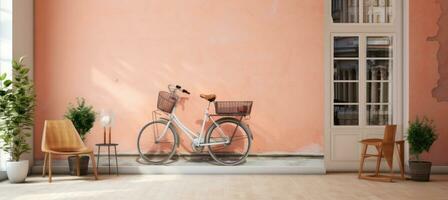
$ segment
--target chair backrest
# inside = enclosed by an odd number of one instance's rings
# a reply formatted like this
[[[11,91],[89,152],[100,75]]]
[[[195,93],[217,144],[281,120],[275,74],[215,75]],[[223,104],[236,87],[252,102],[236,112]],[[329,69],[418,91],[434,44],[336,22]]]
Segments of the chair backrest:
[[[385,128],[383,140],[383,143],[394,143],[395,141],[396,130],[397,126],[395,125],[386,125]]]
[[[42,148],[41,146],[43,152],[49,151],[64,152],[75,152],[86,148],[85,144],[84,144],[75,128],[73,124],[70,120],[46,120],[45,122],[42,139]]]
[[[393,158],[395,143],[395,139],[397,126],[395,125],[386,125],[385,128],[383,140],[382,150],[384,157],[386,160],[389,166],[392,167]]]

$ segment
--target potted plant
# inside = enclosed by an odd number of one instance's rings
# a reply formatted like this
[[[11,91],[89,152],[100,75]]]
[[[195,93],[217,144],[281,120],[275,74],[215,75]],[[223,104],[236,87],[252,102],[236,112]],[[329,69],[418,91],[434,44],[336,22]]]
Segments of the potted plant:
[[[66,113],[64,117],[72,121],[74,125],[82,140],[84,141],[86,140],[86,136],[94,125],[96,114],[93,110],[93,106],[86,105],[85,98],[77,98],[77,105],[70,104]],[[80,156],[80,175],[88,175],[88,170],[89,156]],[[76,175],[76,160],[77,162],[76,156],[69,156],[68,158],[70,173],[72,175]]]
[[[12,79],[7,79],[7,75],[5,74],[0,75],[0,138],[3,143],[2,149],[10,154],[10,159],[7,163],[7,175],[10,182],[15,183],[24,182],[27,176],[29,168],[29,161],[20,159],[23,154],[29,152],[31,148],[30,147],[27,140],[31,135],[31,129],[33,125],[33,118],[35,103],[35,96],[33,82],[28,78],[30,69],[23,64],[23,57],[18,61],[14,60],[12,63],[13,70]]]
[[[437,138],[435,127],[433,124],[433,121],[431,121],[425,117],[422,120],[417,117],[415,121],[411,122],[408,131],[408,135],[407,140],[410,145],[410,154],[413,155],[414,159],[409,161],[410,173],[411,179],[417,181],[429,181],[430,177],[432,163],[428,161],[424,161],[420,160],[420,154],[426,151],[427,153],[434,142]]]

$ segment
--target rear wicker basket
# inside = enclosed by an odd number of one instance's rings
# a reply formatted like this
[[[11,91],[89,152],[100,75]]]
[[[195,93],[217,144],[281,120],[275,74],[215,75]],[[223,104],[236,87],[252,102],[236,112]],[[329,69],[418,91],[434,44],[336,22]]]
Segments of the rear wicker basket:
[[[245,116],[250,115],[253,102],[251,101],[216,101],[215,104],[215,111],[217,115],[230,116]]]
[[[172,94],[165,91],[160,91],[158,96],[157,107],[160,110],[167,113],[171,113],[173,110],[175,106],[178,99],[178,97],[177,96]]]

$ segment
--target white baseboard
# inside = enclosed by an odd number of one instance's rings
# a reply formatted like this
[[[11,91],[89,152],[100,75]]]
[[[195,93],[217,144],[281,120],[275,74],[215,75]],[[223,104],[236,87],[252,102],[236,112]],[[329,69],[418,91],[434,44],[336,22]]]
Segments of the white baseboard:
[[[448,166],[432,166],[431,171],[432,174],[448,174]]]

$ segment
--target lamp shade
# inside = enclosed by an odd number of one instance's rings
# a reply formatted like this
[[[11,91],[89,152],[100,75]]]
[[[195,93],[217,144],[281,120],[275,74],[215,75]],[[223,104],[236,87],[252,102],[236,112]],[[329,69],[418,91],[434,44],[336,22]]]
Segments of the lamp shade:
[[[114,116],[113,112],[112,112],[108,110],[102,110],[100,116],[100,121],[103,127],[111,127],[113,124],[114,120]]]

